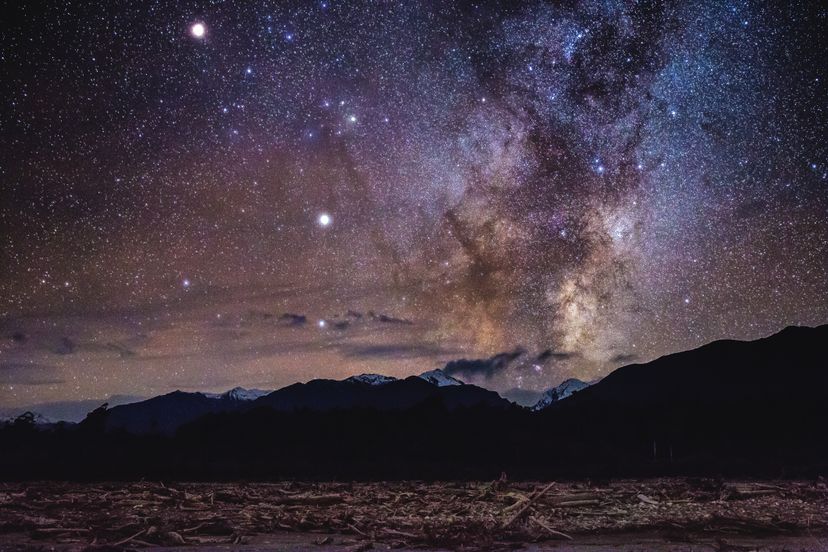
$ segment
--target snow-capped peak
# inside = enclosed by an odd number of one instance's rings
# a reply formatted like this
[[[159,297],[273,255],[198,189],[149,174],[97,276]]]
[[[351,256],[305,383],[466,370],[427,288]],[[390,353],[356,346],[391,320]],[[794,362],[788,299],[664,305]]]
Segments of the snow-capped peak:
[[[386,384],[397,380],[397,378],[379,374],[367,373],[348,377],[345,381],[365,384],[373,386],[377,386]]]
[[[430,383],[439,387],[457,385],[463,385],[463,382],[455,378],[444,373],[443,369],[436,369],[421,373],[418,377]]]
[[[242,387],[236,387],[223,393],[203,393],[206,397],[214,399],[226,399],[238,401],[252,401],[270,393],[270,391],[255,389],[246,389]]]
[[[544,392],[541,398],[532,408],[533,412],[545,409],[554,403],[566,398],[590,385],[591,384],[575,378],[571,378],[566,380],[557,386]]]

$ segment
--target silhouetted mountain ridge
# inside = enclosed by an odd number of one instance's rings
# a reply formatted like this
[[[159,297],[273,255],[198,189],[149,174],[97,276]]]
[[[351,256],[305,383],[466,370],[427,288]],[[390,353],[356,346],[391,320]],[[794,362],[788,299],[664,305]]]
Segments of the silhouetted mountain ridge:
[[[638,407],[657,404],[685,404],[716,403],[721,404],[754,401],[771,403],[790,400],[803,401],[828,400],[828,324],[813,328],[796,326],[788,327],[773,335],[753,341],[719,340],[688,351],[670,354],[644,364],[632,364],[617,369],[597,383],[579,391],[568,400],[559,403],[559,408],[577,408],[599,403],[629,404]],[[792,389],[783,380],[797,382]]]
[[[248,402],[237,400],[229,396],[213,397],[197,392],[193,393],[177,390],[170,393],[154,397],[141,402],[118,406],[110,409],[106,413],[106,428],[111,429],[122,429],[132,433],[171,433],[183,425],[210,413],[240,410]]]
[[[482,405],[490,407],[506,407],[511,404],[494,392],[472,385],[450,386],[439,386],[425,380],[418,376],[411,376],[402,380],[390,381],[381,385],[372,385],[357,381],[313,380],[307,383],[299,383],[286,387],[254,401],[253,406],[266,406],[280,411],[311,410],[321,411],[334,409],[367,408],[383,411],[388,410],[405,410],[429,400],[439,401],[450,410],[458,408]]]
[[[533,411],[539,411],[549,407],[554,404],[569,397],[574,394],[588,387],[591,383],[585,382],[576,378],[569,378],[557,386],[544,392],[540,399],[531,407]]]
[[[823,343],[828,342],[828,325],[815,328],[789,327],[774,335],[754,341],[719,340],[693,350],[667,355],[648,363],[623,366],[593,385],[572,378],[549,390],[533,409],[537,411],[564,408],[584,409],[596,404],[639,409],[661,404],[670,410],[700,404],[734,404],[746,401],[773,403],[781,399],[785,392],[779,382],[780,374],[799,383],[795,393],[799,401],[807,394],[810,401],[822,399],[827,388]],[[222,394],[189,393],[177,391],[140,402],[115,407],[108,412],[106,426],[138,433],[156,432],[169,433],[207,414],[248,410],[252,408],[269,408],[283,412],[345,410],[357,408],[384,411],[409,409],[427,401],[440,403],[449,410],[478,406],[506,408],[510,403],[495,392],[461,382],[436,369],[419,375],[401,379],[375,374],[365,374],[341,380],[318,379],[292,385],[270,392],[237,388]]]
[[[627,366],[536,413],[513,405],[495,393],[469,384],[438,386],[416,377],[384,382],[319,380],[292,385],[251,401],[210,398],[202,394],[175,392],[135,404],[93,412],[79,427],[61,425],[39,431],[32,422],[0,426],[0,450],[14,452],[0,455],[0,478],[135,478],[139,477],[204,479],[253,478],[415,478],[496,478],[504,471],[516,478],[666,475],[811,476],[828,472],[828,443],[823,436],[828,413],[828,368],[825,360],[828,326],[814,328],[789,328],[773,336],[751,342],[717,341],[693,350],[666,356],[646,364]]]
[[[439,403],[449,410],[475,406],[494,408],[508,408],[513,405],[495,392],[472,385],[435,382],[432,370],[428,378],[414,375],[404,379],[376,376],[371,378],[351,377],[344,380],[317,379],[304,383],[296,383],[266,394],[247,392],[238,388],[221,394],[176,391],[140,402],[116,407],[107,412],[106,425],[107,429],[120,429],[135,433],[171,433],[182,426],[208,414],[243,411],[255,408],[267,408],[283,412],[370,409],[381,411],[409,409],[428,401]],[[245,401],[238,397],[250,398]]]

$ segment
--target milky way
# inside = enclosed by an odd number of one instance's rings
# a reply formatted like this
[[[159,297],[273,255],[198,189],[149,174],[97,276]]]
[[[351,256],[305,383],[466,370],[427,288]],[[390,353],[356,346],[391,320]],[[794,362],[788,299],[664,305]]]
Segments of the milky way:
[[[828,173],[825,8],[807,1],[778,8],[750,2],[201,2],[21,3],[3,20],[0,180],[0,403],[250,385],[274,387],[314,377],[338,377],[368,371],[407,376],[461,358],[494,360],[470,379],[493,388],[544,389],[569,376],[593,379],[617,367],[722,338],[754,338],[790,325],[828,322]]]

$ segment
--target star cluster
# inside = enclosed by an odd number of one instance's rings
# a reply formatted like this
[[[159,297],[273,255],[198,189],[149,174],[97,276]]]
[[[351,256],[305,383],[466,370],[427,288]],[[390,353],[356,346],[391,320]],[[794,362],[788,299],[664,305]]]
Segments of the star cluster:
[[[373,2],[353,1],[64,3],[20,3],[3,19],[0,125],[0,403],[237,385],[275,386],[319,376],[342,377],[367,370],[405,376],[460,357],[506,359],[482,382],[494,388],[544,389],[566,377],[595,378],[624,363],[645,360],[721,337],[754,338],[788,325],[828,322],[828,124],[824,28],[828,12],[811,1],[772,6],[746,1],[635,2]]]

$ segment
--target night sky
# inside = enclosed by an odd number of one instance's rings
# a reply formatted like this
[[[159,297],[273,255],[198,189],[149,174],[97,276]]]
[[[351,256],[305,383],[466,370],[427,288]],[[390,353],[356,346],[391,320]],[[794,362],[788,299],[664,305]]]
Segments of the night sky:
[[[307,379],[376,372],[405,377],[461,358],[490,360],[466,365],[457,375],[496,390],[549,388],[567,377],[597,378],[620,366],[725,338],[757,338],[790,325],[828,323],[828,57],[825,38],[828,10],[818,2],[792,2],[781,8],[736,1],[616,2],[259,1],[157,2],[16,2],[3,8],[0,46],[0,404],[160,393],[176,389],[222,390],[237,385],[272,388]]]

